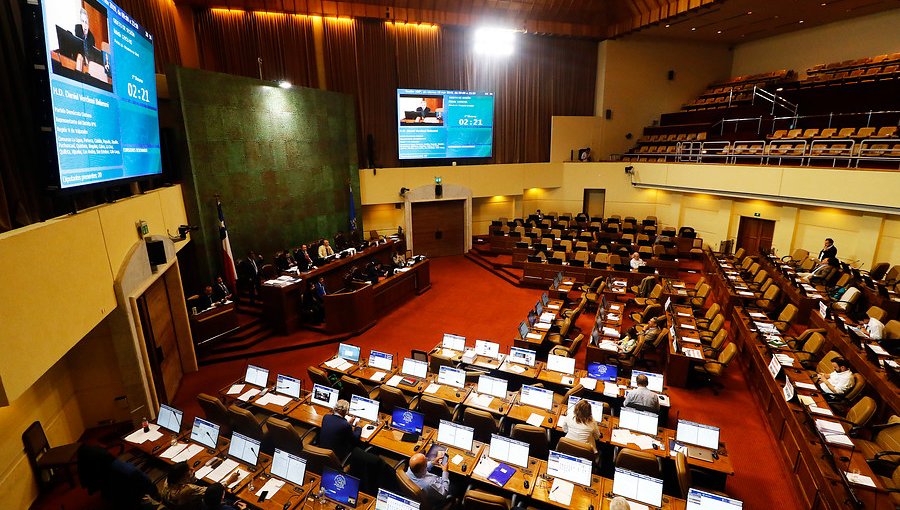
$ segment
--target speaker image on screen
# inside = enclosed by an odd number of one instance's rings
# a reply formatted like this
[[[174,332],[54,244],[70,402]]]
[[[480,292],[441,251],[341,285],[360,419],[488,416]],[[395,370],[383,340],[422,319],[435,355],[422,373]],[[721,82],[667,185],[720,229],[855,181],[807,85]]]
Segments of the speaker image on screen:
[[[148,240],[146,242],[147,251],[150,265],[155,266],[165,264],[167,260],[165,250],[164,242],[160,240]]]

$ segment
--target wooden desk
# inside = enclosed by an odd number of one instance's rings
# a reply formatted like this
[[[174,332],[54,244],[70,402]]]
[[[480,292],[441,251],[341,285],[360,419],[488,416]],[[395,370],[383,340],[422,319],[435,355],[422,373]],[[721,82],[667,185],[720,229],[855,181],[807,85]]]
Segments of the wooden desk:
[[[355,373],[359,368],[359,364],[344,360],[347,365],[343,367],[337,366],[333,367],[326,364],[335,360],[340,359],[337,355],[333,357],[319,364],[320,369],[340,375],[347,375],[349,376]]]
[[[451,407],[465,401],[471,391],[473,391],[473,387],[469,386],[458,388],[436,383],[437,375],[432,374],[428,377],[426,387],[422,394],[431,396],[446,401]],[[433,393],[426,390],[434,384],[439,388]]]
[[[322,421],[324,416],[333,412],[332,410],[320,405],[307,402],[294,407],[287,415],[289,418],[314,427],[321,427]]]
[[[319,499],[316,493],[305,500],[302,508],[305,510],[336,510],[339,508],[344,509],[348,507],[339,504],[325,497]],[[359,500],[353,510],[367,510],[374,509],[376,502],[376,498],[370,495],[360,492],[358,496]]]
[[[553,429],[558,423],[558,417],[562,406],[558,403],[554,403],[551,410],[543,409],[519,403],[514,403],[509,410],[507,417],[512,420],[517,422],[526,423],[532,414],[542,415],[543,419],[540,426],[547,429]]]
[[[247,483],[235,494],[237,498],[247,503],[252,507],[264,510],[276,510],[293,509],[301,507],[310,495],[314,495],[318,489],[320,479],[319,475],[307,471],[304,476],[304,483],[300,487],[284,480],[284,485],[274,494],[270,495],[264,502],[259,502],[259,496],[256,495],[272,476],[270,464],[264,470],[260,470],[252,479],[254,490],[250,489],[251,483]]]
[[[195,314],[190,315],[190,324],[192,337],[195,345],[199,346],[212,339],[238,328],[239,324],[235,304],[232,300],[225,304],[213,307]]]
[[[536,361],[534,367],[530,367],[526,365],[510,362],[508,360],[503,362],[498,369],[499,372],[510,374],[523,378],[536,379],[538,375],[542,370],[544,365],[543,362]]]
[[[587,373],[585,370],[577,369],[571,375],[549,370],[545,367],[538,373],[537,380],[562,387],[571,388],[575,386],[580,378],[585,377]]]
[[[353,281],[350,288],[337,292],[324,295],[325,329],[331,335],[345,333],[352,335],[358,335],[370,328],[376,323],[374,288],[369,282],[362,283]]]
[[[628,279],[628,286],[637,284],[642,279],[651,274],[628,271],[619,271],[612,269],[596,269],[589,266],[577,267],[569,265],[560,265],[541,262],[527,262],[523,264],[524,271],[523,282],[537,286],[544,286],[551,282],[558,272],[563,272],[565,277],[573,279],[575,284],[589,283],[599,276],[605,276],[609,278],[619,278]],[[665,261],[658,259],[646,260],[647,266],[652,267],[662,276],[678,277],[678,261]]]
[[[501,487],[484,477],[476,473],[475,469],[484,459],[489,457],[490,445],[485,445],[474,467],[473,465],[468,468],[471,473],[471,479],[487,484],[491,487],[501,489],[510,493],[522,495],[527,497],[531,495],[535,487],[539,469],[542,461],[533,457],[529,457],[527,469],[506,463],[517,470],[515,474]],[[529,483],[529,487],[525,488],[523,483],[527,480]]]
[[[437,433],[432,438],[419,452],[427,454],[432,445],[438,444],[446,448],[446,452],[449,472],[464,477],[469,477],[478,460],[480,460],[483,449],[488,446],[478,441],[473,441],[472,450],[466,450],[453,446],[437,442]],[[457,455],[463,458],[457,463],[452,462]],[[464,464],[466,469],[462,470]]]
[[[575,484],[570,504],[566,506],[554,501],[549,498],[549,493],[552,486],[552,480],[546,473],[547,465],[547,461],[540,461],[538,469],[538,477],[532,484],[533,490],[531,496],[533,500],[561,508],[586,509],[593,504],[595,509],[599,507],[600,498],[602,494],[603,485],[601,477],[594,475],[591,476],[591,487],[586,487]]]
[[[370,438],[369,444],[379,448],[402,456],[408,458],[417,453],[427,454],[427,449],[422,448],[433,438],[437,430],[427,426],[423,427],[423,431],[417,442],[412,443],[401,441],[404,432],[385,426]]]
[[[501,399],[493,396],[489,406],[483,406],[475,400],[480,396],[476,391],[471,391],[464,402],[464,406],[486,411],[499,416],[505,416],[509,411],[511,406],[510,402],[514,401],[517,392],[507,392],[507,399]]]
[[[353,373],[352,377],[371,383],[378,384],[384,383],[397,373],[397,369],[393,367],[391,370],[384,370],[372,367],[363,362],[359,369]]]
[[[373,287],[373,296],[375,313],[377,317],[382,317],[414,297],[423,293],[431,288],[430,279],[430,259],[425,259],[409,267],[403,272],[399,272],[376,283]]]

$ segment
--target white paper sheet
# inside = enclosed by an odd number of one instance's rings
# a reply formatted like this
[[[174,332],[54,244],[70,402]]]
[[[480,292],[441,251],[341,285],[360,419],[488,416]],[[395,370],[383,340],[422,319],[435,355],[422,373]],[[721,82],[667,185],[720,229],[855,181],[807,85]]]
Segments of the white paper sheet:
[[[171,446],[161,453],[159,454],[160,458],[166,459],[170,459],[174,457],[181,452],[189,445],[185,443],[178,443],[178,444]]]
[[[231,386],[227,392],[228,395],[238,394],[242,392],[244,387],[244,384],[235,384]]]
[[[172,458],[172,463],[186,462],[205,449],[205,447],[201,445],[196,444],[192,444],[186,448]]]
[[[159,431],[159,425],[155,424],[149,424],[149,431],[145,433],[143,428],[137,430],[126,436],[125,440],[135,444],[142,444],[148,441],[154,441],[162,437],[163,433]]]
[[[386,384],[389,386],[393,387],[397,387],[399,383],[402,379],[402,375],[395,375],[388,380]]]
[[[216,482],[220,482],[236,468],[239,464],[238,462],[232,459],[225,459],[221,464],[206,476],[206,479]]]
[[[379,371],[374,373],[371,377],[372,381],[380,382],[387,375],[384,371]]]
[[[586,389],[590,391],[594,391],[596,387],[597,380],[589,377],[587,378],[580,378],[579,383]]]
[[[262,390],[255,388],[253,388],[248,390],[237,398],[242,401],[247,402],[252,398],[259,394]]]
[[[619,396],[619,387],[615,383],[609,382],[604,382],[603,393],[604,395],[609,397],[616,398]]]
[[[532,426],[539,427],[543,424],[545,417],[537,413],[531,413],[531,414],[526,421],[526,423]]]
[[[492,474],[494,470],[499,464],[495,461],[490,458],[485,454],[481,459],[481,460],[478,464],[473,471],[473,473],[485,479]]]
[[[267,492],[265,500],[271,499],[280,489],[284,486],[285,482],[276,478],[272,477],[254,494],[258,497],[261,496],[263,492]]]
[[[451,463],[455,465],[459,465],[462,461],[463,463],[464,458],[462,455],[457,454],[451,459]]]
[[[433,394],[440,390],[441,386],[440,384],[432,383],[425,388],[425,393]]]
[[[549,499],[562,505],[566,506],[570,505],[574,489],[574,485],[573,483],[555,477],[548,496]]]

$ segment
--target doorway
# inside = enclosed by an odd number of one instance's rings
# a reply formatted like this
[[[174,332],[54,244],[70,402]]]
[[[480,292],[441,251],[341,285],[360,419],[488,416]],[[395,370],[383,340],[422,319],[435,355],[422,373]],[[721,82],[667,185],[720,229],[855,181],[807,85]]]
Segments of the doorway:
[[[180,384],[183,374],[182,361],[167,288],[165,278],[158,278],[137,301],[140,314],[141,325],[143,332],[155,389],[160,403],[167,403],[173,398]]]
[[[412,240],[414,253],[434,257],[463,254],[465,250],[465,200],[441,200],[433,201],[412,203]]]
[[[758,254],[760,249],[768,251],[772,248],[773,237],[775,226],[775,221],[751,217],[741,216],[736,244],[737,249],[743,247],[746,253],[753,255]]]
[[[583,207],[582,211],[590,217],[598,217],[602,218],[604,216],[605,200],[605,189],[589,189],[585,188],[583,198]]]

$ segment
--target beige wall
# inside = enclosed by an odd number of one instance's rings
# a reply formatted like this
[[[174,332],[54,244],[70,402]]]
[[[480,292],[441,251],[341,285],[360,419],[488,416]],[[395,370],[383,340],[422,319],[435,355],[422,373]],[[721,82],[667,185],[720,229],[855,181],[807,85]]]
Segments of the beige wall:
[[[589,147],[595,150],[600,146],[602,122],[600,117],[553,116],[552,121],[552,130],[550,150],[550,162],[574,161],[578,159],[578,149]],[[592,159],[597,160],[597,154],[592,154]]]
[[[607,109],[612,110],[612,119],[601,121],[602,142],[595,150],[594,159],[608,159],[610,154],[622,152],[632,146],[641,135],[644,127],[659,119],[662,113],[679,111],[682,104],[696,97],[711,82],[729,77],[732,56],[727,46],[707,43],[702,44],[672,40],[653,39],[635,36],[621,39],[603,41],[600,45],[598,56],[600,63],[594,115],[601,118]],[[667,80],[668,70],[676,71],[674,80]],[[632,133],[632,140],[625,139],[626,133]]]
[[[900,188],[900,172],[721,165],[634,163],[634,182],[677,188],[644,189],[632,186],[632,177],[624,173],[625,163],[562,163],[549,166],[554,169],[550,172],[547,164],[520,165],[492,175],[494,167],[489,165],[468,167],[468,172],[459,177],[475,174],[482,176],[480,192],[489,195],[493,188],[488,176],[496,176],[498,195],[473,199],[473,234],[483,234],[492,219],[529,214],[535,210],[577,213],[582,210],[584,188],[605,189],[607,215],[656,216],[662,225],[694,227],[707,244],[716,249],[723,240],[736,239],[741,216],[754,217],[776,221],[773,243],[779,253],[789,254],[795,247],[818,251],[825,237],[834,237],[841,259],[859,262],[870,268],[874,261],[900,262],[900,219],[891,212],[900,209],[900,197],[893,191]],[[389,225],[402,219],[402,213],[391,204],[368,203],[364,207],[364,219],[367,229],[373,228],[368,221]],[[523,187],[517,195],[509,195],[509,184],[498,180],[509,179],[517,183],[530,180],[524,176],[532,172],[553,173],[559,184],[552,187]],[[435,173],[433,168],[398,168],[406,182],[426,181]],[[377,181],[364,179],[362,194],[367,197],[388,196],[394,191],[371,188]],[[847,197],[847,186],[871,191]],[[810,204],[809,199],[821,200],[823,205]],[[455,182],[444,173],[444,183]],[[836,203],[847,203],[843,208],[831,207]]]
[[[86,428],[104,423],[125,421],[130,418],[129,400],[121,398],[127,393],[115,344],[134,340],[121,338],[123,329],[112,326],[110,319],[118,309],[113,280],[139,239],[135,225],[138,220],[147,221],[151,234],[164,235],[187,222],[180,186],[173,186],[34,225],[0,235],[0,264],[9,269],[4,274],[4,284],[0,289],[0,307],[4,317],[16,320],[0,320],[0,336],[5,351],[0,360],[0,379],[2,386],[0,413],[0,499],[7,508],[28,508],[38,492],[21,441],[21,433],[34,421],[41,421],[51,445],[76,441]]]
[[[782,69],[792,69],[804,75],[806,69],[815,65],[873,56],[900,51],[900,8],[892,11],[847,20],[738,45],[734,50],[734,57],[731,72],[733,76],[759,73]],[[826,8],[840,8],[837,4]]]

